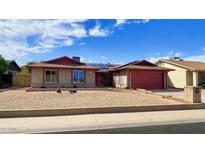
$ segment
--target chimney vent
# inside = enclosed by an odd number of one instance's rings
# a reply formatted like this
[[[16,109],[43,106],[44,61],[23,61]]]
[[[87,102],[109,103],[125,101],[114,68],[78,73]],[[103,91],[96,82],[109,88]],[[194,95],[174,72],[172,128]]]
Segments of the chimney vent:
[[[179,57],[174,57],[174,60],[182,61],[184,60]]]
[[[72,59],[76,61],[80,62],[80,57],[73,56]]]
[[[183,59],[179,57],[171,57],[170,60],[181,61],[183,61]]]

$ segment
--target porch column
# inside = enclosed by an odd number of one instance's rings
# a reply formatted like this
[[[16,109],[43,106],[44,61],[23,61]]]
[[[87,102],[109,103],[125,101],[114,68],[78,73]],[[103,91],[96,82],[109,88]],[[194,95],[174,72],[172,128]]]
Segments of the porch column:
[[[99,76],[98,80],[99,88],[101,85],[101,79],[100,78],[101,74],[99,72]]]
[[[198,72],[197,71],[193,71],[193,86],[197,86],[196,87],[198,86]]]
[[[168,89],[167,74],[167,72],[162,73],[164,74],[164,89]]]
[[[45,68],[43,68],[43,87],[45,83]]]

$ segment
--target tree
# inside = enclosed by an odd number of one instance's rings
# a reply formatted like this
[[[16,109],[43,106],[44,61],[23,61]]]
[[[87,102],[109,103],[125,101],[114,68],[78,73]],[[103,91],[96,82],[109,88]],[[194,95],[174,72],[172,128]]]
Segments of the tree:
[[[9,64],[8,63],[0,54],[0,75],[3,75],[8,69]]]
[[[24,74],[29,73],[29,71],[28,67],[24,66],[22,66],[21,69],[20,73]],[[36,61],[30,61],[29,63],[28,61],[26,65],[29,65],[39,63]]]
[[[27,67],[23,66],[22,65],[20,73],[27,74],[25,73],[29,73],[29,69]]]
[[[31,61],[27,63],[27,65],[39,63],[35,61]]]

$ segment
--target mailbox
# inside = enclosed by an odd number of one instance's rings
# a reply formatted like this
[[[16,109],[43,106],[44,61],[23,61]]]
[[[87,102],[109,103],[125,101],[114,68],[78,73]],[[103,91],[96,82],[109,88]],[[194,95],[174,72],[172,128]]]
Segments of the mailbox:
[[[190,103],[201,103],[201,89],[198,87],[191,86],[187,86],[184,88],[185,96],[185,100]]]

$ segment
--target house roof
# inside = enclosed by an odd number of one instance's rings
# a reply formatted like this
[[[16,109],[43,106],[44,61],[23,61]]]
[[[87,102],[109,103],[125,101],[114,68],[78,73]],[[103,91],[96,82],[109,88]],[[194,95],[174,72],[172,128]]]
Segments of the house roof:
[[[44,63],[48,63],[63,64],[75,64],[86,65],[86,64],[71,58],[66,56],[61,56],[63,57],[60,57],[53,59],[45,61],[42,62]]]
[[[203,62],[192,61],[176,60],[167,60],[161,59],[163,60],[159,60],[157,63],[156,61],[156,64],[160,62],[160,61],[164,62],[178,66],[186,69],[198,71],[205,71],[205,63]]]
[[[44,63],[38,63],[27,65],[27,67],[31,68],[35,68],[33,67],[38,68],[63,68],[78,69],[98,69],[96,68],[91,66],[85,65],[66,65],[60,64],[46,63],[42,62]]]
[[[17,63],[16,64],[15,60],[6,60],[9,65],[8,67],[8,71],[18,71],[18,73],[21,69]]]
[[[114,71],[126,69],[135,69],[150,70],[158,70],[167,71],[171,71],[174,69],[171,69],[163,67],[157,66],[157,65],[145,60],[138,60],[127,64],[116,67],[115,67],[110,71]]]
[[[157,65],[145,60],[136,61],[123,65],[107,64],[89,63],[88,64],[82,63],[79,62],[74,60],[74,62],[71,58],[67,57],[62,57],[47,61],[45,61],[40,63],[36,63],[27,65],[27,67],[32,68],[61,68],[80,69],[88,69],[99,70],[96,72],[103,72],[116,71],[126,69],[133,69],[154,70],[171,71],[172,69],[161,67],[157,66]],[[71,61],[72,63],[69,62]]]
[[[66,56],[62,56],[64,57],[61,57],[54,59],[37,63],[27,65],[27,67],[31,68],[35,67],[42,68],[62,68],[79,69],[98,69],[95,67],[87,65],[84,63],[78,61]]]
[[[105,73],[110,71],[115,67],[120,66],[118,64],[114,64],[106,63],[108,64],[98,63],[87,63],[88,65],[98,68],[98,71],[97,72]]]

